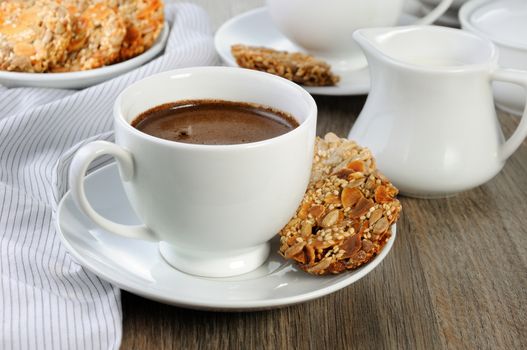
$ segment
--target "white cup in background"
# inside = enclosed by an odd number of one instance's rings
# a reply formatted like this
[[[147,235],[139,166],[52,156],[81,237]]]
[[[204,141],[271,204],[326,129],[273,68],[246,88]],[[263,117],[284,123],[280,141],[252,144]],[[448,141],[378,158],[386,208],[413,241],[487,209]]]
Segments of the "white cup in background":
[[[402,13],[405,0],[267,0],[267,8],[274,23],[284,36],[310,53],[326,60],[334,67],[340,70],[356,69],[366,65],[366,61],[359,48],[354,41],[352,35],[355,30],[368,27],[391,26],[396,25]],[[441,0],[435,9],[424,17],[418,20],[415,24],[431,24],[449,8],[453,0]]]

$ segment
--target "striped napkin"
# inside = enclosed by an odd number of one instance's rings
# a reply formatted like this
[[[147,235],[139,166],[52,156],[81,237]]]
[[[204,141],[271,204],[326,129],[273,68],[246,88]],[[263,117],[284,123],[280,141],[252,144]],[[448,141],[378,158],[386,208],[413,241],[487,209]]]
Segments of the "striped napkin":
[[[0,349],[116,349],[120,346],[122,330],[122,315],[119,289],[101,280],[77,264],[61,245],[54,225],[54,215],[58,202],[67,190],[67,174],[70,161],[76,150],[84,144],[96,139],[112,140],[112,106],[117,95],[130,84],[151,74],[180,67],[216,64],[216,59],[208,19],[204,11],[195,5],[178,3],[166,5],[167,19],[171,25],[171,31],[164,54],[136,70],[104,83],[79,91],[27,88],[0,88]]]

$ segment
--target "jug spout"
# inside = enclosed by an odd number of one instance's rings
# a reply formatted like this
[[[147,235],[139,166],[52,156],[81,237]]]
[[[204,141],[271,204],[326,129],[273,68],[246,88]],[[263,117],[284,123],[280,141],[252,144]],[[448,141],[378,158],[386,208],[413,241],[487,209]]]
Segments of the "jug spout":
[[[353,35],[354,40],[357,42],[364,52],[368,55],[378,55],[384,53],[384,47],[386,40],[386,36],[388,36],[392,33],[395,28],[387,27],[389,28],[367,28],[356,30]]]

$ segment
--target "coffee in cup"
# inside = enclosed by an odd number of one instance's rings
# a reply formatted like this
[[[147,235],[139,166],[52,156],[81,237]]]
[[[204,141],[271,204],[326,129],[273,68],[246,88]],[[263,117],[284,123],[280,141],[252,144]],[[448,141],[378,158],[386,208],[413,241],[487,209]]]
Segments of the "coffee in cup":
[[[296,128],[298,124],[294,117],[285,112],[274,109],[270,107],[249,103],[218,100],[188,100],[160,105],[144,112],[132,121],[132,125],[137,129],[150,135],[168,140],[193,144],[220,145],[240,144],[261,141],[282,135]]]

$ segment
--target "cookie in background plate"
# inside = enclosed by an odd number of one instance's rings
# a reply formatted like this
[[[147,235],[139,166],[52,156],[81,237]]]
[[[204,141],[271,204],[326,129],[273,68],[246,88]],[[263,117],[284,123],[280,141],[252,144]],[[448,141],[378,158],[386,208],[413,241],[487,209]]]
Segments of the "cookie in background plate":
[[[72,36],[70,15],[66,9],[51,1],[40,1],[0,1],[0,70],[28,72],[45,72],[50,66],[58,64],[65,59],[66,50]]]
[[[103,2],[96,2],[86,7],[86,1],[78,2],[76,7],[73,1],[63,2],[67,7],[73,20],[73,34],[72,39],[68,47],[68,51],[66,60],[60,64],[52,67],[52,71],[57,72],[87,70],[97,68],[114,63],[119,59],[119,55],[126,31],[124,21],[116,10]]]
[[[118,3],[118,12],[125,22],[126,30],[126,34],[124,38],[120,52],[120,59],[125,60],[140,54],[144,52],[154,44],[162,30],[164,23],[164,5],[162,0],[111,0]]]
[[[306,54],[298,52],[294,52],[280,51],[268,48],[242,45],[238,45],[231,46],[231,52],[240,67],[262,71],[280,76],[299,84],[309,86],[330,86],[335,85],[339,82],[340,78],[336,75],[332,73],[330,65],[323,61]]]
[[[299,267],[310,274],[319,275],[334,274],[357,268],[369,262],[383,249],[391,235],[391,226],[398,220],[402,207],[396,197],[398,190],[376,168],[374,159],[368,149],[361,147],[352,141],[338,137],[330,133],[322,139],[317,137],[311,180],[302,202],[295,215],[280,233],[280,253],[286,258],[296,261]]]

